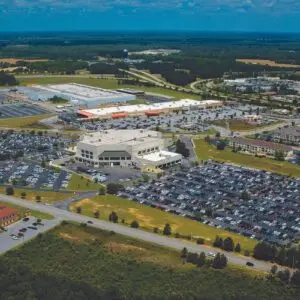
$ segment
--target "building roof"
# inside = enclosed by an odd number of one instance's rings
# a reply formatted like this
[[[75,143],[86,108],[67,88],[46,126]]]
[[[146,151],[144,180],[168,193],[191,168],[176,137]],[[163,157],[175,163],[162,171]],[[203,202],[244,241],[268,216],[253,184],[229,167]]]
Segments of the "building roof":
[[[171,157],[181,156],[180,154],[172,152],[170,152],[162,150],[163,151],[159,151],[148,154],[141,156],[138,157],[141,158],[141,159],[153,162],[156,162],[163,161],[168,158]]]
[[[135,130],[117,130],[111,129],[113,130],[102,131],[104,132],[98,132],[87,134],[83,137],[82,143],[84,143],[97,146],[102,145],[124,144],[131,145],[135,145],[149,141],[154,140],[161,139],[161,133],[154,131],[137,129]]]
[[[246,145],[250,145],[254,146],[263,147],[267,148],[285,150],[283,151],[288,152],[293,151],[293,147],[276,143],[271,142],[267,141],[260,140],[254,139],[247,139],[239,137],[235,137],[233,138],[229,138],[230,141],[235,142],[239,144]]]
[[[4,206],[0,206],[0,219],[2,219],[2,218],[10,216],[18,213],[18,210],[13,208],[11,208]]]
[[[149,111],[155,110],[153,111],[168,109],[176,109],[192,107],[198,106],[199,107],[205,107],[209,105],[220,104],[223,102],[216,100],[205,100],[201,101],[188,99],[183,99],[181,100],[150,104],[148,105],[144,104],[134,105],[116,106],[93,109],[85,110],[80,110],[78,113],[85,116],[87,111],[90,115],[94,115],[95,117],[99,116],[103,116],[110,115],[116,113],[126,112],[127,113],[135,113]]]

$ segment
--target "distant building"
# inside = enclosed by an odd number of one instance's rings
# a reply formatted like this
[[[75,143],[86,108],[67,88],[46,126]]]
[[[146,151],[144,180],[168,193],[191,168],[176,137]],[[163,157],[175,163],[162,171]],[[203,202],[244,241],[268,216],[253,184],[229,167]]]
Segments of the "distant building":
[[[79,162],[96,167],[105,166],[124,166],[136,166],[140,168],[148,167],[155,168],[165,168],[172,165],[180,164],[182,160],[182,156],[176,153],[165,151],[165,144],[161,133],[156,131],[140,130],[109,130],[104,132],[99,132],[85,135],[82,141],[77,144],[76,159]]]
[[[243,115],[243,120],[248,123],[251,124],[261,124],[262,120],[262,116],[258,115],[245,115],[244,117]]]
[[[11,208],[4,206],[0,206],[0,226],[5,227],[3,226],[7,226],[19,220],[21,218],[17,209]]]
[[[249,153],[260,155],[273,156],[274,158],[276,151],[281,150],[284,152],[285,157],[289,154],[293,152],[293,147],[289,146],[266,141],[252,139],[248,139],[239,137],[232,137],[234,138],[229,138],[229,146],[230,146],[236,149],[240,149]]]
[[[273,141],[277,142],[281,142],[286,144],[290,144],[300,146],[300,127],[298,126],[291,126],[289,127],[285,127],[279,128],[272,132],[271,131]]]

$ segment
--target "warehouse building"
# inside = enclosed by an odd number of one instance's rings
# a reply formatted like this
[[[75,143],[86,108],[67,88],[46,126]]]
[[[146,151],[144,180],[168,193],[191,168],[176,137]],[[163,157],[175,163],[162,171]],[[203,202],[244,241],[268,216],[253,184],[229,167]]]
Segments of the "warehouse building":
[[[107,166],[135,166],[141,168],[145,167],[158,168],[165,168],[176,164],[180,164],[182,160],[182,156],[176,153],[165,151],[165,143],[161,133],[155,131],[133,130],[109,130],[104,132],[99,132],[85,135],[81,141],[77,144],[76,155],[76,160],[79,162],[96,167]]]
[[[132,105],[117,106],[98,108],[97,109],[83,110],[78,111],[78,115],[87,119],[116,118],[123,118],[127,116],[134,116],[144,114],[152,116],[169,113],[176,111],[185,110],[193,110],[202,109],[217,108],[222,106],[222,102],[215,100],[207,100],[201,101],[186,99],[181,99],[183,100],[158,103],[155,103],[147,105],[146,104]]]
[[[42,101],[46,101],[56,96],[70,101],[74,106],[78,106],[82,108],[94,108],[104,104],[110,104],[123,103],[129,101],[135,100],[136,96],[131,94],[118,92],[118,91],[104,89],[96,87],[89,86],[73,83],[68,84],[46,85],[36,85],[29,89],[23,89],[23,92],[28,94],[28,97],[32,100],[36,101],[38,100]]]

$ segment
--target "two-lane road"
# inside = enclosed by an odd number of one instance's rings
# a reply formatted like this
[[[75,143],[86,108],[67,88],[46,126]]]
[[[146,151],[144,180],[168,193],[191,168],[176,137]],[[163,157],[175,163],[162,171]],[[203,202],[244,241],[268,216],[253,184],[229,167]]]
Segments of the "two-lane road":
[[[26,201],[27,200],[13,198],[5,195],[0,195],[0,200],[17,205],[25,207],[32,210],[36,210],[53,215],[55,217],[60,220],[64,220],[82,223],[91,220],[94,222],[91,226],[108,231],[113,231],[117,233],[147,242],[153,243],[158,245],[175,249],[179,251],[185,247],[191,252],[195,252],[199,253],[203,251],[207,254],[210,252],[215,253],[220,252],[226,255],[230,263],[245,266],[247,261],[254,263],[254,269],[268,272],[271,268],[272,264],[265,262],[256,260],[250,257],[246,257],[233,253],[227,252],[207,246],[202,245],[198,245],[194,243],[181,240],[180,239],[170,238],[156,234],[136,229],[102,220],[94,219],[78,214],[74,213],[51,206],[46,206],[44,205]]]

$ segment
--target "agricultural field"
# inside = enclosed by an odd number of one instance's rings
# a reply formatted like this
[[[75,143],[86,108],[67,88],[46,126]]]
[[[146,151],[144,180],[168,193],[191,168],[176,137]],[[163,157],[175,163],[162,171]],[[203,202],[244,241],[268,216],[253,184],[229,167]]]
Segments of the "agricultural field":
[[[292,64],[288,64],[276,63],[276,62],[272,60],[256,59],[236,59],[237,62],[241,62],[247,64],[251,64],[267,66],[273,67],[286,68],[300,68],[300,65]]]
[[[14,188],[14,197],[19,198],[21,198],[22,194],[22,193],[26,193],[26,195],[25,199],[29,201],[37,201],[36,197],[40,195],[40,201],[43,203],[47,203],[52,204],[59,201],[72,197],[72,193],[68,193],[49,191],[43,191],[28,189]],[[0,186],[0,193],[5,194],[6,192],[6,188],[2,186]]]
[[[6,202],[1,200],[0,203],[0,205],[2,205],[17,209],[21,215],[21,216],[25,216],[26,214],[26,213],[30,212],[30,216],[31,215],[37,218],[45,219],[49,220],[53,219],[53,216],[49,215],[49,214],[33,210],[28,210],[28,209],[21,206],[15,205],[10,203],[6,203]],[[0,300],[1,298],[1,293],[0,295]]]
[[[216,300],[227,299],[237,299],[238,295],[242,295],[244,300],[257,299],[290,300],[299,298],[299,290],[285,286],[277,281],[268,279],[262,274],[251,275],[245,270],[228,268],[221,270],[215,270],[206,266],[199,268],[187,263],[183,263],[178,252],[121,236],[116,234],[74,224],[63,224],[47,233],[41,235],[23,246],[0,257],[0,280],[1,300],[8,299],[54,299],[58,300],[69,299],[118,299],[212,299]]]
[[[104,88],[110,89],[127,88],[131,88],[145,91],[146,92],[156,93],[174,97],[177,99],[187,98],[192,99],[200,99],[200,96],[195,95],[177,91],[167,89],[160,87],[134,86],[136,85],[119,85],[117,79],[112,78],[106,79],[87,77],[66,76],[66,77],[57,76],[49,77],[44,76],[42,77],[34,77],[27,78],[21,77],[16,79],[20,82],[20,85],[25,85],[29,86],[35,84],[41,84],[39,85],[48,84],[71,83],[75,83],[87,85]]]
[[[102,219],[107,220],[110,213],[114,210],[118,215],[120,223],[122,219],[124,219],[124,223],[128,225],[135,220],[139,222],[140,228],[150,231],[157,227],[161,233],[165,224],[169,223],[171,226],[173,234],[178,233],[187,236],[192,236],[194,239],[201,238],[205,239],[207,244],[212,244],[217,234],[218,235],[223,238],[231,236],[235,243],[239,242],[243,250],[253,251],[256,241],[228,231],[205,225],[199,222],[174,215],[164,211],[146,206],[130,200],[125,199],[112,195],[100,195],[90,199],[84,199],[74,203],[70,206],[70,210],[76,212],[78,207],[82,208],[82,214],[93,217],[95,211],[99,211],[100,217]]]
[[[300,177],[300,170],[299,166],[283,161],[277,161],[272,159],[255,157],[250,155],[239,153],[235,153],[228,149],[221,151],[217,150],[214,146],[208,144],[202,139],[194,139],[195,151],[197,156],[199,160],[205,160],[212,159],[221,162],[233,163],[236,164],[264,170],[290,176],[296,177]]]
[[[15,64],[20,61],[30,62],[34,63],[35,62],[45,62],[50,60],[46,59],[31,59],[15,58],[0,58],[0,63],[4,63]]]

